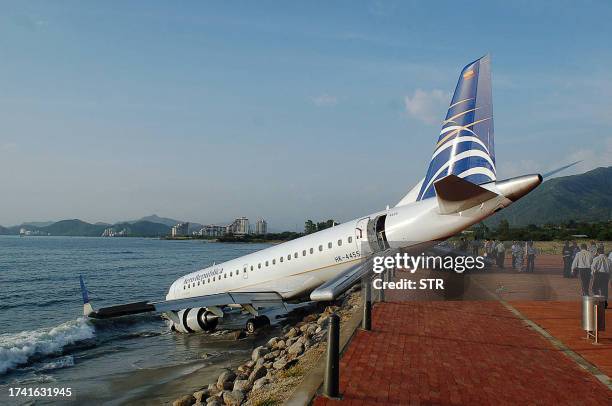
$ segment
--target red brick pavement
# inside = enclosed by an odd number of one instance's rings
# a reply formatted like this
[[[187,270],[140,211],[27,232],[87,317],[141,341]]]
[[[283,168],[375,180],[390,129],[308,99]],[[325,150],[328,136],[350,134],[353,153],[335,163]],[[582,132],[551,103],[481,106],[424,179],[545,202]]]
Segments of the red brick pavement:
[[[585,340],[585,333],[581,328],[581,302],[559,301],[555,302],[545,301],[522,301],[509,303],[523,314],[523,315],[536,323],[565,344],[569,348],[578,353],[608,376],[612,376],[612,309],[606,311],[606,325],[607,331],[599,332],[599,345],[595,345],[590,341]]]
[[[609,390],[592,376],[578,366],[497,302],[457,302],[409,302],[376,304],[373,313],[373,332],[358,331],[341,359],[340,376],[340,387],[343,398],[339,403],[359,405],[381,404],[502,405],[532,404],[555,405],[563,404],[582,405],[609,405],[612,401]],[[320,405],[336,402],[319,396],[314,403]]]

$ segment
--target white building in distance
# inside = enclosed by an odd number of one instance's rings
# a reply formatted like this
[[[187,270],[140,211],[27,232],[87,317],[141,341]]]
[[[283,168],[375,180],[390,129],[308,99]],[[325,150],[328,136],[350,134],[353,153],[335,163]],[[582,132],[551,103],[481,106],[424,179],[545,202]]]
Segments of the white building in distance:
[[[187,236],[188,234],[189,222],[184,222],[186,223],[179,223],[171,228],[171,236],[174,237],[180,237]]]
[[[268,234],[267,233],[267,223],[263,218],[259,218],[256,223],[255,232],[255,234],[262,235]]]
[[[250,226],[249,219],[245,217],[241,217],[234,220],[234,222],[227,226],[227,233],[235,235],[244,235],[249,234]]]

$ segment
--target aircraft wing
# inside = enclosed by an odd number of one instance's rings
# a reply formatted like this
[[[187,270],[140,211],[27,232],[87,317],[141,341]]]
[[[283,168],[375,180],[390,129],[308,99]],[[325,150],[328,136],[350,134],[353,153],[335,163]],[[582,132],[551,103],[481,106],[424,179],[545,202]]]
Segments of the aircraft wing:
[[[310,294],[310,299],[314,301],[330,301],[334,300],[349,289],[370,272],[372,272],[373,267],[374,255],[371,255],[363,261],[353,266],[321,285]],[[393,256],[398,250],[396,249],[387,249],[387,250],[376,253],[376,256]]]
[[[97,319],[103,319],[148,312],[163,312],[176,311],[188,308],[222,306],[235,304],[238,305],[251,305],[255,307],[270,307],[284,305],[283,297],[277,292],[227,292],[209,295],[205,295],[179,299],[153,302],[145,301],[131,303],[112,306],[93,310],[90,304],[86,289],[81,276],[81,285],[83,296],[85,315]]]

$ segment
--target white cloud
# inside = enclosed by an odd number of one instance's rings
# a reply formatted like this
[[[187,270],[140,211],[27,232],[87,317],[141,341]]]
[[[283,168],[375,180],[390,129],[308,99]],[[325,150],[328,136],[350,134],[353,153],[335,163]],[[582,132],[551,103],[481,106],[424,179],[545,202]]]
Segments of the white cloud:
[[[612,137],[608,137],[601,140],[599,144],[599,148],[580,148],[570,154],[567,163],[569,163],[581,160],[582,161],[572,168],[574,173],[580,173],[599,167],[607,167],[612,165]]]
[[[0,144],[0,152],[12,153],[17,151],[17,144],[10,142],[8,143]]]
[[[311,100],[315,105],[320,107],[327,106],[335,106],[338,102],[338,100],[336,96],[330,95],[325,93],[311,98]]]
[[[445,109],[448,105],[450,98],[450,93],[436,89],[428,91],[417,89],[412,96],[406,96],[404,101],[406,110],[409,115],[428,124],[440,123],[444,118]]]

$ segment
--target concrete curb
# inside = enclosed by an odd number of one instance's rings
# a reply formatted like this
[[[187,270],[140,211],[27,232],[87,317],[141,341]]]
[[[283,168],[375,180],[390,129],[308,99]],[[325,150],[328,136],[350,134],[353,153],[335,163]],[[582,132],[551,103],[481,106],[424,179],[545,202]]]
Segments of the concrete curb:
[[[319,388],[322,384],[324,380],[326,351],[320,357],[317,364],[295,389],[289,398],[284,403],[284,405],[293,406],[302,406],[309,405],[316,395]],[[340,328],[340,353],[342,354],[345,348],[353,336],[356,330],[361,324],[363,313],[363,307],[360,307],[358,311]]]

